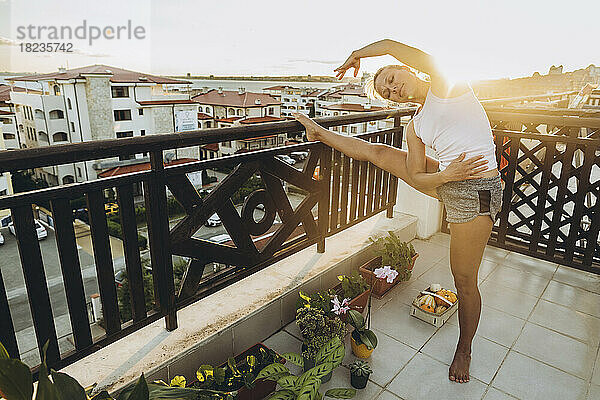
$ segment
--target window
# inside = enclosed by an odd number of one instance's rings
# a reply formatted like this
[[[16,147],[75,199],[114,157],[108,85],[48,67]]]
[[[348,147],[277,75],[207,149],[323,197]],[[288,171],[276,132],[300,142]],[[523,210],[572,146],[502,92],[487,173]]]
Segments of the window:
[[[116,132],[117,139],[118,138],[134,137],[133,136],[133,131],[125,131],[123,132]]]
[[[52,110],[51,112],[50,110],[49,117],[51,119],[64,119],[64,112],[61,110]]]
[[[82,172],[80,167],[77,167],[77,175],[78,177],[82,177]]]
[[[36,109],[35,112],[35,117],[39,119],[44,119],[44,114],[42,110],[38,109]]]
[[[278,138],[278,142],[279,144],[283,144],[284,142],[284,138],[280,136]]]
[[[351,132],[352,134],[356,134],[357,132],[357,128],[356,126],[352,126],[351,128]]]
[[[126,86],[114,86],[110,88],[112,93],[112,98],[125,98],[129,97],[129,93],[128,89],[130,89]]]
[[[63,184],[69,184],[74,183],[75,180],[73,176],[71,175],[66,175],[68,176],[64,176],[62,180]]]
[[[268,115],[274,115],[274,107],[269,107],[268,110]]]
[[[140,136],[145,136],[145,132],[146,133],[144,129],[143,128],[140,132]]]
[[[67,98],[67,105],[69,110],[73,109],[72,108],[72,104],[70,98]]]
[[[237,115],[240,116],[242,115],[242,110],[240,109],[237,110]]]
[[[67,133],[63,132],[58,132],[54,134],[53,135],[53,142],[61,142],[68,141],[68,137]]]
[[[333,114],[334,116],[338,116],[340,114],[338,112],[334,112]]]
[[[57,96],[61,95],[60,88],[58,85],[54,85],[53,90],[54,90],[54,94]]]
[[[3,138],[6,140],[10,140],[15,139],[15,134],[11,133],[3,133]]]
[[[142,116],[144,115],[144,111],[141,107],[139,110],[138,108],[138,115]]]
[[[210,125],[212,125],[211,121],[206,121],[205,126],[207,128],[211,128],[212,126]]]
[[[345,133],[347,132],[347,126],[342,126],[341,129],[342,132]]]
[[[131,120],[131,110],[114,110],[114,120],[116,121],[120,121]]]
[[[71,131],[74,132],[75,132],[75,126],[74,122],[71,122]]]
[[[229,108],[228,110],[228,114],[233,115],[235,115],[235,110],[233,108]]]

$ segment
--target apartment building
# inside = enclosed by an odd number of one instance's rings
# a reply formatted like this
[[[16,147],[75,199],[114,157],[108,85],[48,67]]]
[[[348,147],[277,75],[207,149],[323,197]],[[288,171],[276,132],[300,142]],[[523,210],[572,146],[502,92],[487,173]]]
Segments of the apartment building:
[[[281,102],[281,117],[289,117],[296,112],[311,116],[314,116],[314,101],[316,98],[315,94],[322,92],[311,88],[300,88],[284,85],[276,85],[278,86],[267,87],[262,90]]]
[[[10,90],[10,103],[14,106],[17,125],[22,138],[21,147],[35,147],[157,134],[197,129],[197,105],[186,94],[169,92],[166,85],[186,87],[190,82],[146,74],[105,65],[94,65],[68,70],[61,68],[58,72],[9,78],[13,82],[38,82],[44,89],[39,93]],[[130,165],[148,161],[147,155],[137,154],[118,158],[69,164],[36,170],[36,174],[51,185],[63,184],[96,179],[102,171],[123,165]],[[165,157],[169,160],[181,158],[199,158],[198,147],[166,152]]]
[[[270,94],[248,92],[242,88],[237,91],[227,91],[219,88],[198,95],[191,98],[198,104],[198,118],[199,124],[202,128],[219,128],[281,121],[285,120],[281,115],[281,102]],[[206,159],[284,145],[286,140],[286,134],[282,133],[259,138],[227,141],[219,144],[202,146],[200,150],[202,159]]]
[[[379,106],[374,106],[369,103],[362,104],[352,103],[338,103],[324,106],[321,109],[322,116],[337,116],[384,110],[386,108]],[[352,135],[366,133],[381,129],[387,129],[393,127],[393,120],[383,120],[381,121],[373,121],[330,128],[335,131],[343,134]]]

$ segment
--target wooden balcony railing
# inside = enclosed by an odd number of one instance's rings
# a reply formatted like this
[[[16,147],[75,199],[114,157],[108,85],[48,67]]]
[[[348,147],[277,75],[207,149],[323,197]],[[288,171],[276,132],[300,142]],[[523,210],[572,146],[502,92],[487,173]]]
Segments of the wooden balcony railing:
[[[294,133],[303,130],[299,123],[293,121],[220,129],[210,129],[179,134],[156,135],[1,152],[0,171],[14,171],[149,152],[151,169],[130,174],[16,194],[0,198],[0,209],[10,209],[14,225],[24,279],[39,350],[48,341],[47,359],[50,366],[60,368],[161,318],[165,318],[166,330],[177,329],[177,310],[202,298],[308,246],[316,244],[318,253],[325,251],[325,238],[385,210],[390,218],[396,199],[397,178],[367,162],[354,160],[320,143],[313,142],[166,167],[163,163],[163,150],[258,137],[279,133]],[[42,256],[36,234],[32,207],[42,202],[50,203],[75,350],[60,353]],[[84,195],[86,199],[96,276],[102,306],[105,335],[92,338],[70,200]],[[130,290],[132,321],[121,321],[105,207],[105,192],[108,188],[116,190],[122,231],[125,264]],[[401,117],[411,115],[407,110],[318,119],[326,127],[393,118],[391,128],[361,135],[366,140],[400,146],[402,142]],[[143,265],[138,247],[134,187],[142,184],[147,223],[155,307],[148,309],[145,302]],[[0,340],[14,358],[20,356],[4,284],[0,273]],[[228,168],[232,171],[205,197],[201,197],[185,174],[213,168]],[[194,237],[195,233],[214,212],[218,214],[231,238],[233,245],[221,244]],[[248,194],[240,213],[230,199],[242,185],[253,176],[259,176],[264,188]],[[185,211],[185,216],[170,229],[167,206],[167,187]],[[274,156],[306,150],[309,154],[302,169],[294,168]],[[172,259],[176,255],[190,260],[179,288],[175,288]],[[283,187],[283,181],[305,194],[300,204],[293,208]],[[205,265],[213,262],[223,264],[225,268],[204,277]],[[254,218],[254,211],[259,204],[264,204],[264,215],[258,222]]]

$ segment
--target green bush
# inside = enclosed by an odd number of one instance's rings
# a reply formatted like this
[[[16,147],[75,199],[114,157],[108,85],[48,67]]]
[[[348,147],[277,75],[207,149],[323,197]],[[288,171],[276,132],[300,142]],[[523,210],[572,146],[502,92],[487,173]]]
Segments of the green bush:
[[[234,204],[241,204],[248,195],[254,191],[258,189],[264,189],[265,187],[263,182],[261,178],[254,176],[252,176],[249,180],[242,185],[232,196],[231,198]]]
[[[169,216],[170,217],[180,215],[185,213],[184,209],[181,205],[175,198],[171,197],[170,196],[167,200],[167,212]]]
[[[121,224],[113,221],[114,220],[109,219],[107,220],[108,234],[111,236],[121,239],[123,239],[123,234]],[[141,236],[138,232],[137,236],[138,248],[143,249],[147,248],[147,238],[142,235]]]

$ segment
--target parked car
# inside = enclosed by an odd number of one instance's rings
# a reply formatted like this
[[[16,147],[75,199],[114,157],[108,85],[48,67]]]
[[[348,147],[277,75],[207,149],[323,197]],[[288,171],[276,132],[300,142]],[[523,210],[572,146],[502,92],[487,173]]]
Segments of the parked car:
[[[208,240],[215,243],[221,244],[232,240],[229,234],[221,234],[209,238]]]
[[[308,156],[308,152],[304,151],[300,151],[296,152],[292,152],[290,153],[290,157],[298,161],[301,161],[307,158]]]
[[[215,214],[211,215],[205,223],[205,226],[210,227],[215,227],[221,225],[222,222],[218,214],[214,213]]]
[[[276,155],[275,157],[286,163],[290,165],[294,165],[296,162],[297,161],[287,155]]]
[[[126,269],[120,269],[115,273],[114,277],[117,288],[122,286],[125,278],[126,276]],[[151,273],[152,271],[152,267],[147,265],[143,267],[146,273]]]
[[[0,245],[4,244],[4,238],[2,234],[0,232]]]
[[[37,234],[38,240],[41,240],[47,238],[48,234],[46,229],[42,223],[38,220],[36,218],[35,222],[35,226]],[[12,221],[8,226],[9,230],[12,235],[16,235],[14,225]]]

